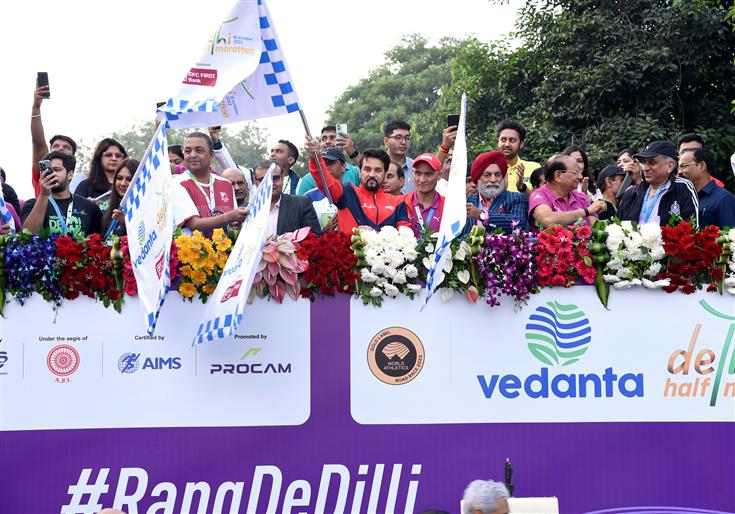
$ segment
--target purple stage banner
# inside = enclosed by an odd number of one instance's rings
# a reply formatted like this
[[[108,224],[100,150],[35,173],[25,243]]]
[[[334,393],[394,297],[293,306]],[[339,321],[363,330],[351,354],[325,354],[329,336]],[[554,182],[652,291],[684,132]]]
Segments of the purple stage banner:
[[[85,514],[113,506],[131,514],[265,513],[419,513],[428,508],[458,513],[463,489],[474,478],[503,480],[503,460],[512,459],[516,497],[557,496],[562,514],[647,513],[735,514],[735,318],[732,297],[699,294],[689,297],[653,292],[615,292],[608,311],[600,306],[591,288],[543,291],[520,310],[466,304],[458,298],[445,305],[437,298],[420,314],[421,301],[387,300],[382,308],[365,307],[347,297],[283,303],[258,301],[246,308],[243,324],[234,338],[191,346],[191,334],[204,306],[168,298],[155,336],[145,336],[135,299],[129,300],[121,315],[82,299],[66,303],[56,315],[37,297],[26,306],[8,305],[5,319],[0,320],[0,514]]]

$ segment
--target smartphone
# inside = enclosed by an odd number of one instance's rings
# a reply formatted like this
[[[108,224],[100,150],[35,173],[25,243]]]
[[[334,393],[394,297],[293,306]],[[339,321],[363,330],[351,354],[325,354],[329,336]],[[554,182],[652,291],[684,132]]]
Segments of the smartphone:
[[[38,72],[37,75],[37,87],[45,86],[49,86],[49,82],[48,73],[46,72]],[[43,95],[46,98],[50,98],[50,88],[47,93]]]
[[[39,161],[39,170],[42,176],[45,176],[53,173],[53,171],[50,160],[43,160]]]
[[[338,124],[337,123],[336,128],[337,137],[343,136],[347,134],[348,134],[347,124]]]
[[[456,114],[451,114],[447,115],[447,127],[456,126],[460,125],[459,124],[460,115]]]

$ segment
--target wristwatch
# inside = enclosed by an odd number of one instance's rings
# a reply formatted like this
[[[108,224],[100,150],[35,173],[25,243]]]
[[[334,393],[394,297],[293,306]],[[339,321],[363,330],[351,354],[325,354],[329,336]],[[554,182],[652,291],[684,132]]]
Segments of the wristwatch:
[[[349,156],[352,160],[353,159],[359,155],[359,152],[356,148],[353,153],[349,154]]]
[[[519,192],[524,193],[525,193],[528,188],[528,187],[524,181],[518,189]]]

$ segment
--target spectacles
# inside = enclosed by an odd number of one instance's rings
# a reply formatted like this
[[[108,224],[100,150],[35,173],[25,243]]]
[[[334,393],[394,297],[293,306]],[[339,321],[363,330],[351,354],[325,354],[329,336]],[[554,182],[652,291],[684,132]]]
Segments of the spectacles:
[[[106,152],[102,154],[103,157],[108,158],[115,158],[120,159],[124,157],[124,154],[120,153]]]
[[[696,162],[692,163],[680,164],[678,166],[678,170],[682,171],[686,169],[689,166],[699,164]]]
[[[570,170],[566,169],[562,171],[562,173],[567,172],[572,173],[578,176],[583,176],[583,172],[578,170]]]
[[[393,135],[395,136],[389,136],[389,138],[394,140],[399,143],[404,142],[410,142],[412,138],[411,137],[411,136]]]

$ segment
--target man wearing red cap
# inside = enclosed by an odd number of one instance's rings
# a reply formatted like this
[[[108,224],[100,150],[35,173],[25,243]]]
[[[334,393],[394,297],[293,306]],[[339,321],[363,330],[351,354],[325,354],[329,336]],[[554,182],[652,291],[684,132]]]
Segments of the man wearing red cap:
[[[467,211],[468,217],[476,219],[491,232],[496,228],[501,228],[506,232],[510,232],[517,226],[520,230],[526,230],[527,220],[527,196],[522,193],[507,191],[505,187],[505,178],[508,167],[505,157],[501,151],[484,152],[476,157],[471,167],[471,179],[477,186],[477,192],[467,197]]]
[[[415,236],[419,237],[424,227],[428,227],[430,233],[439,231],[444,205],[444,198],[435,190],[440,177],[440,172],[442,165],[439,159],[434,154],[424,153],[415,158],[413,162],[413,174],[415,187],[414,191],[404,196],[412,229]]]

